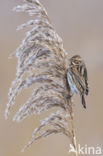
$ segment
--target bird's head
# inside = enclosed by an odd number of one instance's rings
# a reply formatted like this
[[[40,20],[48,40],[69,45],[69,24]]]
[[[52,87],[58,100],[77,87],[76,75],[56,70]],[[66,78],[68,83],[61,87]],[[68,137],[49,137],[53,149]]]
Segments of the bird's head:
[[[80,66],[83,62],[82,58],[80,58],[82,57],[78,55],[74,55],[73,57],[69,59],[70,63],[70,65],[76,66]]]

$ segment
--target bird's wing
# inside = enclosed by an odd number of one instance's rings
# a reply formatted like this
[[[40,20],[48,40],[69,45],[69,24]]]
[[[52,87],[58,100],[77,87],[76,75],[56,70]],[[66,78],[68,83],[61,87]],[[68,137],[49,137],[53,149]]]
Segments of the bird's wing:
[[[86,94],[87,96],[89,91],[88,86],[88,78],[87,69],[85,65],[84,67],[84,72],[83,76],[85,80],[86,88]]]
[[[85,92],[86,89],[85,84],[85,80],[83,76],[78,72],[77,68],[73,68],[72,71],[72,73],[78,81],[81,86]]]
[[[87,69],[85,63],[82,63],[84,64],[80,66],[80,71],[81,75],[83,78],[85,82],[85,86],[86,88],[85,93],[87,96],[89,91],[88,86],[88,78]]]

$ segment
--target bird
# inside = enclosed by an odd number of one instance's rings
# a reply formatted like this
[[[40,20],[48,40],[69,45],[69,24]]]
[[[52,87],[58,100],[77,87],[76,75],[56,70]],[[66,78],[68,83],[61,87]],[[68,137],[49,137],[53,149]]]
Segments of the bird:
[[[86,104],[84,95],[88,95],[89,91],[88,84],[88,80],[87,69],[85,64],[81,57],[82,56],[76,55],[75,55],[69,59],[69,65],[68,63],[67,73],[66,75],[69,88],[73,96],[73,94],[79,94],[81,99],[81,102],[84,108],[86,108]]]

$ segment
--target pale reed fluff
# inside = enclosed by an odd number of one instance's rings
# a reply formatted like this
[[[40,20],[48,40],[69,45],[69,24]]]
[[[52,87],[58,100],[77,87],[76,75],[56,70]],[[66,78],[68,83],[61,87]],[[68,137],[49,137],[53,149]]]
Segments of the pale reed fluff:
[[[33,137],[32,141],[28,143],[27,147],[40,138],[45,137],[51,134],[63,133],[65,135],[70,139],[75,151],[77,150],[76,147],[75,134],[73,122],[73,113],[72,108],[71,97],[66,77],[67,68],[67,54],[63,47],[63,42],[56,32],[49,19],[46,11],[42,4],[37,0],[26,0],[25,3],[14,8],[15,11],[20,12],[27,12],[30,16],[34,16],[34,19],[29,21],[25,24],[18,27],[18,30],[22,29],[26,27],[31,27],[31,30],[26,33],[26,36],[16,51],[11,55],[16,55],[18,62],[16,77],[12,84],[8,94],[9,100],[5,113],[5,118],[7,118],[11,109],[15,102],[15,98],[16,98],[18,94],[26,88],[34,87],[31,97],[27,101],[18,111],[15,115],[13,119],[18,122],[22,121],[26,117],[33,114],[38,114],[42,112],[46,111],[52,108],[58,108],[58,112],[50,114],[50,116],[43,120],[40,127],[36,128],[33,133]],[[46,125],[50,127],[46,129]]]

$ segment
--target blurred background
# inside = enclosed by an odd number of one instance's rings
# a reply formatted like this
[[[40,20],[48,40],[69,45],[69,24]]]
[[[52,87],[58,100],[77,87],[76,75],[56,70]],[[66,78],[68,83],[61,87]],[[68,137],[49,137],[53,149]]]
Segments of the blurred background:
[[[76,132],[78,143],[82,146],[99,146],[103,148],[103,84],[103,1],[101,0],[62,0],[40,0],[46,8],[49,16],[52,22],[55,27],[57,32],[63,39],[64,47],[71,57],[72,55],[77,54],[81,55],[85,61],[88,69],[89,81],[90,93],[88,97],[86,97],[87,108],[88,109],[84,110],[81,105],[79,96],[74,97],[74,101],[75,121]],[[19,124],[11,121],[13,116],[18,109],[20,105],[24,103],[25,100],[28,96],[29,91],[25,93],[25,98],[22,93],[16,101],[16,105],[13,109],[7,121],[5,121],[4,117],[4,113],[6,105],[8,101],[8,90],[12,81],[15,77],[17,61],[16,58],[9,60],[8,59],[9,54],[15,50],[19,45],[21,41],[25,35],[25,31],[16,31],[16,27],[21,24],[28,20],[28,16],[25,14],[20,14],[11,11],[13,7],[20,4],[22,0],[4,0],[0,2],[0,156],[36,156],[67,156],[69,148],[69,140],[65,136],[61,135],[53,135],[34,144],[23,153],[21,153],[21,150],[24,146],[31,138],[32,133],[34,129],[39,125],[39,121],[43,118],[40,116],[32,116],[28,118]]]

